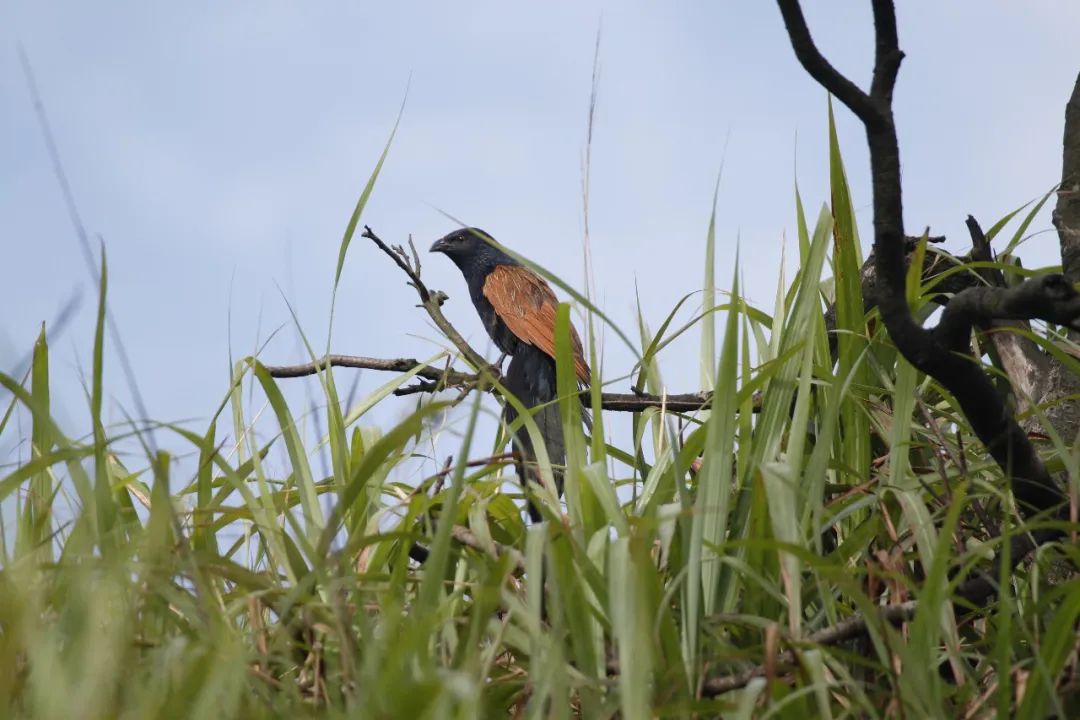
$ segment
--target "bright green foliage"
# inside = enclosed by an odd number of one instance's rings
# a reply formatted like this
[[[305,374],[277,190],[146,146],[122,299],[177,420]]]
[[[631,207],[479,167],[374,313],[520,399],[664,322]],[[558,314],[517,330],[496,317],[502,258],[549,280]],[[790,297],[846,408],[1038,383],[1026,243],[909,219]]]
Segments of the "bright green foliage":
[[[1003,479],[945,393],[895,354],[875,312],[863,312],[860,242],[835,130],[829,122],[831,202],[808,219],[796,193],[797,274],[778,285],[773,308],[753,308],[741,290],[737,261],[723,303],[713,293],[716,223],[707,231],[705,298],[684,322],[699,293],[684,297],[653,332],[639,313],[632,383],[641,391],[660,392],[664,348],[687,331],[702,331],[702,382],[717,389],[711,407],[681,417],[661,407],[635,414],[632,438],[614,437],[595,411],[592,438],[585,438],[569,346],[570,306],[560,306],[557,325],[557,374],[568,453],[563,504],[556,502],[550,465],[540,452],[544,487],[531,490],[548,521],[526,528],[506,458],[470,465],[494,445],[476,426],[486,395],[422,397],[395,427],[373,428],[365,416],[415,373],[403,373],[346,409],[328,370],[320,371],[327,433],[314,438],[261,357],[237,361],[206,427],[159,426],[156,449],[138,453],[141,430],[107,422],[104,358],[107,279],[104,257],[88,387],[91,428],[62,427],[53,414],[48,337],[41,331],[26,378],[0,375],[3,447],[24,446],[0,479],[3,528],[0,578],[0,702],[5,717],[64,718],[348,717],[393,718],[712,718],[1075,716],[1080,580],[1048,580],[1052,560],[1075,548],[1043,548],[1035,562],[1002,577],[1003,593],[973,617],[956,618],[951,600],[957,584],[1004,546],[983,521],[1016,532]],[[865,635],[833,646],[814,636],[858,613],[871,618]],[[1044,447],[1051,468],[1074,475],[1077,461],[1069,439],[1055,438]],[[898,627],[879,621],[877,606],[918,600],[914,618]],[[348,246],[378,174],[376,168],[349,222],[334,275],[336,289]],[[1044,329],[1027,335],[1071,365],[1075,347]],[[930,289],[913,273],[908,288],[912,308],[924,311]],[[834,302],[837,338],[834,361],[823,315]],[[762,673],[728,689],[725,680],[760,666]],[[441,456],[419,464],[435,448],[455,459],[444,472]],[[537,426],[521,407],[518,423],[536,436]],[[1033,216],[1030,212],[1009,244],[1014,251]],[[409,557],[415,542],[427,550],[423,565]],[[315,458],[325,449],[331,459],[324,477]],[[602,379],[594,360],[594,409]]]

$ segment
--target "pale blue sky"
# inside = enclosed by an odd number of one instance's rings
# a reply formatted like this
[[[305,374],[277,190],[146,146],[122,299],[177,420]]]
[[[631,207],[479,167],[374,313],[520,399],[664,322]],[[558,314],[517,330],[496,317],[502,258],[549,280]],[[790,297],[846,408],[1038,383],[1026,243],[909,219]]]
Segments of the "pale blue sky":
[[[718,285],[729,286],[736,239],[741,239],[746,293],[768,308],[774,295],[783,236],[793,234],[795,180],[812,212],[826,196],[826,96],[796,63],[773,2],[552,2],[529,8],[516,3],[150,3],[14,2],[0,8],[0,230],[7,264],[0,287],[0,367],[9,372],[31,346],[41,320],[52,318],[75,287],[83,288],[83,309],[52,345],[59,418],[74,435],[89,429],[77,371],[89,363],[95,295],[46,153],[15,49],[21,41],[33,66],[85,225],[108,245],[111,304],[152,418],[206,420],[227,386],[229,292],[234,356],[246,355],[273,327],[286,326],[262,357],[267,363],[303,360],[282,294],[289,299],[314,342],[324,343],[331,281],[342,230],[395,119],[407,82],[412,82],[397,138],[363,220],[392,242],[412,233],[422,248],[454,226],[437,209],[491,231],[494,237],[581,286],[581,165],[596,32],[602,24],[599,93],[592,160],[591,231],[598,304],[628,331],[634,328],[635,280],[647,318],[655,327],[682,295],[698,287],[712,190],[722,159],[725,164],[718,205]],[[1080,4],[1071,1],[902,3],[899,16],[904,62],[896,95],[909,230],[948,234],[953,250],[965,248],[964,216],[971,211],[987,225],[1058,180],[1063,109],[1080,65]],[[434,335],[400,274],[359,237],[350,252],[339,297],[334,351],[375,356],[428,356]],[[872,38],[868,2],[805,2],[813,34],[833,62],[862,84],[869,78]],[[424,277],[453,297],[445,311],[480,347],[488,347],[457,270],[442,257],[427,257]],[[870,237],[869,191],[862,129],[840,108],[841,138],[865,241]],[[698,388],[697,336],[672,346],[663,359],[664,380],[675,393]],[[606,376],[627,372],[631,359],[608,333],[605,344]],[[1056,238],[1047,232],[1031,242],[1028,265],[1055,261]],[[117,402],[134,411],[115,360],[108,360],[108,386]],[[411,406],[407,400],[390,402],[372,419],[385,423]],[[361,386],[370,389],[388,378],[367,372]]]

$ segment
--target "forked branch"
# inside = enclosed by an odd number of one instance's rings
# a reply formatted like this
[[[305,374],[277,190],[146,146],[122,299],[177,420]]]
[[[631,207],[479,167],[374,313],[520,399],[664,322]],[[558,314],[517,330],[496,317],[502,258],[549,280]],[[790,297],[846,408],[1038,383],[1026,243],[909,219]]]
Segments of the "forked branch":
[[[475,369],[483,374],[493,371],[482,356],[472,347],[441,312],[441,306],[447,297],[444,293],[431,291],[421,279],[419,256],[410,238],[411,257],[400,246],[391,248],[374,233],[369,226],[365,225],[362,236],[371,240],[401,268],[409,278],[409,283],[417,292],[421,301],[421,305],[438,328],[460,352],[464,359]]]
[[[797,59],[812,77],[856,114],[864,124],[870,153],[874,216],[874,252],[881,293],[877,299],[884,324],[901,354],[915,367],[936,379],[956,400],[980,440],[1008,478],[1025,518],[1058,508],[1064,498],[1028,438],[969,349],[972,327],[1000,319],[1041,319],[1072,326],[1080,314],[1080,302],[1074,289],[1059,275],[1046,275],[1029,280],[1014,288],[980,286],[963,290],[950,301],[941,321],[935,328],[924,328],[914,320],[906,300],[904,231],[899,151],[892,109],[893,90],[903,54],[898,46],[893,0],[873,0],[876,42],[873,80],[870,93],[864,92],[830,65],[814,44],[797,0],[777,0]]]

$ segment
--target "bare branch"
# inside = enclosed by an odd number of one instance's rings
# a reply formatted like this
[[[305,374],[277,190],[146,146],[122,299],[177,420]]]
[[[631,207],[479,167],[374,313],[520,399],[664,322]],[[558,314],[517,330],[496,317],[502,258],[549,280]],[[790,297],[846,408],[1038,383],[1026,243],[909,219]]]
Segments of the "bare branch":
[[[420,278],[418,255],[413,252],[418,261],[414,268],[404,250],[396,251],[390,247],[375,234],[369,226],[365,226],[362,236],[371,240],[385,253],[406,273],[410,280],[409,284],[415,288],[421,300],[422,305],[436,326],[461,353],[465,360],[475,369],[491,375],[491,370],[482,356],[476,351],[471,346],[446,318],[441,311],[441,306],[448,297],[445,293],[430,291]]]
[[[811,635],[798,645],[807,647],[835,645],[865,634],[868,628],[868,621],[864,615],[856,614],[836,624]],[[763,664],[734,675],[722,675],[706,679],[702,686],[702,696],[714,697],[743,687],[755,678],[765,675],[767,665]],[[882,607],[877,615],[877,622],[883,624],[898,625],[913,618],[917,608],[917,600],[901,604]],[[795,650],[787,650],[770,659],[769,666],[791,666],[797,662]]]
[[[453,538],[461,544],[496,558],[508,556],[518,572],[525,572],[525,557],[517,549],[494,542],[484,543],[467,527],[454,525],[451,532]]]
[[[711,392],[664,395],[642,394],[633,393],[629,394],[607,393],[601,393],[601,407],[605,410],[620,412],[639,412],[649,408],[665,408],[668,412],[681,413],[693,412],[707,406],[713,397]],[[761,398],[756,395],[753,401],[754,412],[760,410]],[[588,400],[588,390],[582,392],[582,397]]]
[[[756,677],[764,676],[768,667],[791,666],[797,663],[797,650],[791,649],[770,657],[763,663],[736,674],[714,676],[706,679],[702,687],[702,695],[714,697],[743,687]],[[846,619],[812,634],[804,639],[795,641],[799,648],[831,646],[866,635],[871,628],[871,622],[864,613],[855,613]],[[979,573],[961,583],[955,592],[956,596],[972,607],[982,607],[988,597],[997,593],[997,579],[1000,573],[1000,561],[991,573]],[[1012,536],[1010,546],[1010,570],[1020,564],[1036,546],[1052,539],[1055,534],[1045,528],[1033,532]],[[880,607],[872,621],[879,627],[886,625],[897,626],[914,618],[918,608],[918,600],[912,600],[904,603]],[[957,608],[963,612],[967,608]]]
[[[525,572],[524,556],[515,548],[503,545],[493,541],[487,544],[483,542],[467,527],[454,525],[451,530],[451,537],[460,544],[497,559],[506,556],[510,558],[516,572]],[[409,549],[409,557],[422,565],[429,556],[430,552],[427,548],[419,543],[413,542]]]
[[[992,262],[995,258],[989,242],[976,219],[969,214],[965,222],[968,229],[972,244],[971,260],[977,262]],[[998,269],[990,268],[982,268],[977,272],[987,285],[998,287],[1005,287],[1006,283],[1002,272]]]
[[[892,90],[902,55],[897,45],[894,3],[890,0],[873,0],[876,35],[874,78],[871,96],[865,95],[827,63],[812,42],[797,0],[777,0],[794,50],[801,63],[819,83],[843,101],[861,119],[865,127],[870,155],[874,216],[874,256],[881,289],[878,305],[885,325],[899,352],[916,368],[936,379],[955,399],[977,435],[1007,477],[1024,517],[1059,508],[1064,498],[1029,439],[975,358],[969,352],[971,327],[1000,319],[1043,319],[1071,326],[1080,312],[1080,300],[1062,276],[1046,276],[1030,280],[1013,289],[981,287],[964,290],[951,300],[939,326],[928,330],[915,321],[906,300],[906,270],[900,156],[891,105]]]
[[[979,282],[978,276],[971,272],[954,272],[955,268],[964,264],[966,259],[937,248],[925,253],[923,261],[922,280],[924,284],[931,283],[935,293],[934,302],[943,305],[947,303],[948,298]],[[882,293],[882,284],[879,280],[875,255],[872,251],[860,270],[860,282],[864,305],[864,312],[869,312],[878,306]],[[825,313],[825,322],[831,357],[835,363],[838,356],[838,338],[836,334],[836,307],[834,302],[828,306]],[[905,269],[910,263],[912,254],[923,236],[906,236],[905,241]],[[945,236],[930,236],[927,228],[927,241],[931,244],[944,244]]]
[[[1070,98],[1066,106],[1063,146],[1062,180],[1058,192],[1058,200],[1053,216],[1054,224],[1058,231],[1061,250],[1063,272],[1070,282],[1080,282],[1080,75],[1078,75]]]
[[[277,378],[292,378],[313,375],[329,366],[397,372],[408,372],[420,367],[415,375],[429,380],[446,383],[453,386],[476,381],[479,376],[450,370],[445,370],[424,364],[415,359],[407,358],[386,359],[358,356],[330,354],[315,362],[286,366],[267,366],[270,375]]]
[[[866,124],[875,124],[881,121],[880,113],[869,96],[832,66],[819,51],[811,36],[798,0],[777,0],[794,51],[797,58],[807,72],[823,87],[838,99]]]
[[[1017,329],[1030,331],[1030,323],[1026,321],[993,320],[987,327],[989,338],[997,354],[997,360],[1008,377],[1018,415],[1027,415],[1033,406],[1041,403],[1041,387],[1047,376],[1047,372],[1057,361],[1043,352],[1034,341],[1022,334],[1011,331]],[[989,242],[975,218],[969,215],[966,222],[972,242],[971,259],[978,262],[992,262],[995,258]],[[999,268],[983,268],[977,271],[985,285],[1002,288],[1006,287],[1005,276]],[[1021,424],[1030,431],[1038,424],[1035,418]]]
[[[385,359],[334,354],[326,356],[318,361],[303,364],[286,366],[266,366],[271,376],[281,378],[292,378],[313,375],[323,370],[328,366],[399,372],[408,372],[419,367],[416,375],[425,379],[419,383],[395,390],[395,395],[408,395],[420,393],[432,393],[455,388],[471,389],[479,387],[488,391],[494,391],[491,386],[483,382],[494,369],[489,369],[483,374],[470,374],[449,369],[445,370],[421,363],[417,360],[408,358]],[[627,393],[601,393],[601,407],[605,410],[621,412],[639,412],[649,408],[664,408],[671,412],[683,413],[696,411],[708,405],[712,396],[709,392],[662,395]],[[582,398],[589,402],[590,390],[581,391]],[[760,398],[755,398],[754,403],[755,410],[760,408]]]
[[[949,302],[936,329],[936,333],[945,345],[954,350],[960,350],[969,344],[970,334],[975,325],[988,325],[995,320],[1018,320],[1041,319],[1071,327],[1080,314],[1080,294],[1059,274],[1054,273],[1033,277],[1016,286],[1008,288],[983,286],[966,289]]]
[[[891,108],[893,93],[900,65],[905,55],[899,49],[895,10],[892,0],[873,0],[873,8],[876,40],[875,47],[875,65],[870,94],[871,98],[887,108]]]

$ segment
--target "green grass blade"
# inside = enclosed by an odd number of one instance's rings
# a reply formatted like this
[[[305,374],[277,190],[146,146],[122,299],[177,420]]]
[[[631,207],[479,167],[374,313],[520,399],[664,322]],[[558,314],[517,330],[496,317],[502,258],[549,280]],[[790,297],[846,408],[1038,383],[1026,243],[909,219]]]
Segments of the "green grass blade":
[[[95,460],[94,493],[95,517],[96,521],[95,538],[104,554],[116,539],[110,537],[117,511],[112,492],[112,478],[108,464],[108,444],[102,416],[104,393],[103,387],[104,375],[104,335],[106,319],[106,303],[108,279],[105,248],[102,244],[99,274],[99,297],[95,327],[91,374],[91,417],[93,425],[94,456]]]
[[[36,458],[50,454],[53,444],[51,424],[48,420],[50,409],[49,352],[44,323],[34,347],[31,369],[32,379],[31,392],[41,413],[33,415],[32,432],[32,457]],[[29,514],[29,543],[37,550],[39,562],[51,562],[53,558],[53,548],[50,540],[52,533],[52,502],[55,495],[51,470],[46,467],[30,481]]]
[[[715,317],[711,312],[716,304],[715,265],[716,209],[720,182],[719,175],[714,190],[706,240],[704,268],[703,303],[702,313],[706,317],[702,319],[700,357],[701,389],[710,392],[715,386],[716,353],[715,330]]]

